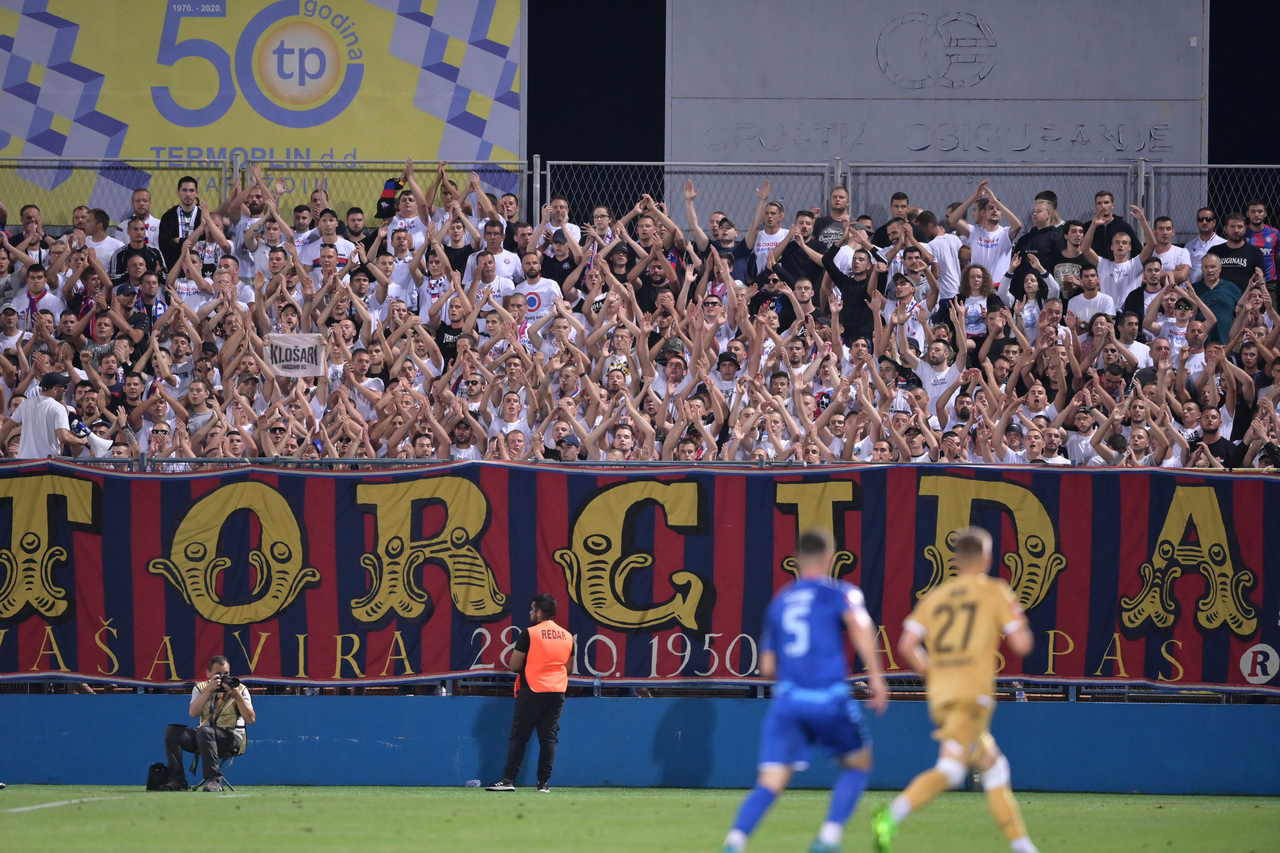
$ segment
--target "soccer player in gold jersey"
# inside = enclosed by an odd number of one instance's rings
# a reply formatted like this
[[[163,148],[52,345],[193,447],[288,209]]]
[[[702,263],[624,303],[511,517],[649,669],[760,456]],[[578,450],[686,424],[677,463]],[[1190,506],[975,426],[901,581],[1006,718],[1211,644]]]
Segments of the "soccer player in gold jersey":
[[[1037,847],[1030,841],[1010,786],[1010,766],[989,732],[989,721],[994,707],[995,663],[1003,634],[1013,652],[1024,658],[1033,648],[1033,639],[1022,610],[1007,583],[987,574],[992,564],[992,537],[981,528],[967,528],[954,533],[954,562],[959,574],[925,595],[905,622],[898,649],[913,670],[925,678],[931,719],[937,727],[933,736],[941,744],[936,766],[918,775],[890,806],[879,810],[872,821],[877,849],[887,853],[903,819],[941,793],[962,783],[970,766],[978,768],[991,811],[1015,853],[1036,853]]]

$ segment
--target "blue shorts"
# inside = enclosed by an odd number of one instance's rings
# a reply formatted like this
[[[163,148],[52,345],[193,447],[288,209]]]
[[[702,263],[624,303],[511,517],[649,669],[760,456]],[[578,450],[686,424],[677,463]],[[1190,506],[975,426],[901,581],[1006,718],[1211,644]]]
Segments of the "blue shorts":
[[[758,767],[787,766],[795,770],[808,769],[812,745],[821,743],[832,759],[839,759],[870,744],[872,739],[864,724],[858,701],[849,696],[847,686],[841,684],[838,693],[794,690],[782,692],[773,699],[763,724]]]

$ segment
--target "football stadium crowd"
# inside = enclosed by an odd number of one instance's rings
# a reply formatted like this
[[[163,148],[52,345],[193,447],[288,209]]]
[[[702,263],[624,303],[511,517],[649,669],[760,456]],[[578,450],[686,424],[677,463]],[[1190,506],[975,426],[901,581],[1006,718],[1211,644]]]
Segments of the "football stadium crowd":
[[[665,205],[644,194],[630,210],[571,209],[560,195],[541,208],[536,224],[519,220],[519,197],[486,193],[475,173],[460,187],[441,164],[425,176],[408,161],[382,211],[333,210],[323,188],[292,210],[276,206],[284,186],[251,167],[247,180],[212,209],[192,177],[178,181],[176,203],[156,218],[148,190],[135,191],[128,212],[77,207],[69,227],[47,229],[38,207],[3,199],[19,216],[0,236],[0,358],[4,411],[0,448],[5,458],[117,457],[159,472],[195,471],[239,458],[290,457],[345,469],[371,458],[438,460],[888,463],[1265,468],[1277,466],[1280,322],[1275,305],[1277,232],[1259,199],[1239,211],[1170,211],[1196,223],[1198,238],[1178,247],[1170,217],[1116,210],[1112,193],[1099,191],[1092,219],[1062,220],[1053,191],[1009,201],[1029,213],[1025,224],[985,181],[965,200],[892,198],[887,223],[852,214],[847,190],[836,186],[823,209],[784,210],[766,179],[740,209],[699,214],[694,182],[684,185],[685,233]],[[328,373],[295,379],[272,369],[272,336],[319,333]]]

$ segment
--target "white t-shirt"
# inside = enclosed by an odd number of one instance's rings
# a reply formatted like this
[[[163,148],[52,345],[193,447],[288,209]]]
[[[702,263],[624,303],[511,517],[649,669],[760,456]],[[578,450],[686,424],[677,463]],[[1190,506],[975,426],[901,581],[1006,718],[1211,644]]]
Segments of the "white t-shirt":
[[[1011,260],[1013,244],[1009,237],[1010,226],[998,226],[996,231],[990,232],[975,224],[970,229],[967,245],[971,248],[972,263],[981,265],[989,271],[993,280],[999,282],[1008,270]]]
[[[949,299],[958,296],[960,284],[960,270],[958,254],[963,244],[956,234],[944,234],[923,245],[934,257],[938,265],[939,299]]]
[[[1092,429],[1087,436],[1075,431],[1068,431],[1066,446],[1068,457],[1076,466],[1086,465],[1090,459],[1097,458],[1099,455],[1091,443],[1093,432]]]
[[[949,386],[959,378],[960,372],[956,365],[943,366],[941,370],[936,369],[921,359],[914,371],[929,396],[929,412],[933,413],[937,401]]]
[[[563,230],[567,232],[567,236],[576,243],[581,241],[581,231],[578,226],[567,220],[561,227],[549,223],[541,234],[535,235],[535,239],[530,241],[530,247],[535,248],[541,245],[543,240],[554,236],[554,234]],[[476,222],[477,229],[483,234],[483,223],[487,223],[488,219],[483,219]]]
[[[1101,283],[1100,292],[1110,298],[1114,306],[1122,305],[1126,297],[1133,289],[1142,286],[1142,275],[1143,265],[1140,258],[1133,258],[1122,263],[1116,263],[1100,256],[1097,268]]]
[[[519,256],[512,252],[504,250],[502,252],[493,256],[496,275],[501,278],[509,279],[513,284],[524,281],[524,275]],[[468,286],[473,279],[475,272],[478,253],[472,253],[469,257],[462,278],[464,286]]]
[[[215,298],[215,294],[200,289],[200,283],[190,279],[183,277],[177,279],[174,284],[175,289],[179,296],[188,307],[197,312],[210,301]]]
[[[268,283],[271,278],[269,263],[270,252],[273,247],[269,245],[264,237],[258,240],[256,249],[251,253],[246,253],[250,264],[248,268],[252,270],[250,277],[255,273],[260,271]],[[240,267],[242,278],[246,267],[245,262],[242,258]],[[283,237],[279,246],[283,247],[284,243]],[[237,257],[241,257],[238,253]]]
[[[1188,283],[1199,283],[1202,279],[1202,273],[1201,266],[1203,257],[1216,246],[1227,242],[1223,237],[1214,233],[1207,242],[1198,237],[1188,242],[1186,248],[1191,266]]]
[[[245,233],[262,221],[262,217],[254,218],[244,216],[235,224],[233,234],[233,253],[239,263],[239,275],[241,279],[252,279],[257,271],[257,265],[258,251],[250,252],[245,245]],[[267,275],[266,256],[267,249],[262,252],[263,265],[262,270],[265,276]],[[259,248],[265,241],[259,239]]]
[[[22,425],[17,459],[42,459],[49,456],[62,454],[62,444],[57,435],[57,429],[70,430],[67,408],[59,401],[42,393],[25,399],[14,412],[11,420]]]
[[[318,287],[323,286],[323,276],[321,272],[320,252],[324,242],[318,231],[313,233],[313,238],[299,252],[299,259],[303,266],[309,270],[314,283]],[[337,267],[340,271],[347,263],[355,248],[354,244],[342,237],[335,236],[332,244],[336,247],[338,255],[337,262]]]
[[[434,303],[450,290],[452,286],[448,278],[435,279],[424,278],[422,284],[417,287],[418,314],[425,321],[429,319],[430,310]],[[448,319],[446,315],[442,321],[447,323]]]
[[[1164,318],[1160,324],[1160,333],[1157,337],[1162,337],[1170,342],[1172,363],[1176,366],[1180,351],[1186,344],[1186,333],[1187,327],[1178,327],[1175,318]]]
[[[1150,356],[1150,348],[1144,343],[1135,340],[1133,343],[1123,345],[1138,359],[1138,369],[1152,367],[1154,363]]]
[[[515,287],[515,293],[522,295],[526,298],[526,320],[533,321],[539,319],[552,311],[554,299],[562,298],[562,291],[559,284],[550,279],[540,278],[536,285],[530,284],[526,281]]]
[[[411,236],[414,249],[419,248],[425,240],[426,234],[426,227],[418,216],[407,219],[396,215],[389,222],[387,234],[392,236],[397,230],[405,229]]]
[[[158,234],[160,220],[153,215],[149,214],[146,219],[145,244],[157,249],[159,245]],[[115,229],[115,237],[123,242],[128,243],[127,222],[135,215],[131,209],[119,219],[120,223]]]
[[[66,309],[65,303],[52,290],[47,290],[38,297],[32,298],[28,290],[24,289],[15,296],[11,303],[19,316],[19,328],[23,331],[28,332],[33,330],[34,317],[39,311],[47,309],[52,312],[56,322],[60,319],[61,315]]]
[[[1096,314],[1102,313],[1112,317],[1116,312],[1115,303],[1110,295],[1100,291],[1096,296],[1091,299],[1086,298],[1085,294],[1081,293],[1071,299],[1068,304],[1068,311],[1074,313],[1077,319],[1087,322]]]
[[[94,249],[97,256],[105,269],[110,270],[113,257],[125,244],[120,240],[108,235],[100,241],[96,241],[92,238],[86,236],[86,246]]]
[[[768,234],[762,227],[757,233],[756,240],[752,250],[756,260],[756,267],[758,271],[763,271],[766,267],[769,252],[782,243],[788,236],[790,230],[780,227],[775,234]]]
[[[1163,270],[1167,272],[1173,272],[1179,266],[1184,265],[1191,265],[1191,256],[1187,249],[1172,244],[1169,249],[1163,253],[1152,253],[1161,260]]]
[[[349,395],[360,415],[367,421],[375,421],[379,418],[373,404],[361,393],[353,390]],[[381,396],[385,390],[385,386],[381,378],[369,377],[359,384]]]
[[[486,284],[482,282],[477,293],[477,299],[480,298],[479,291],[486,287],[492,288],[495,301],[499,302],[507,296],[515,293],[515,285],[511,279],[498,275],[493,281]],[[447,315],[443,314],[447,310],[447,306],[441,312],[445,322],[447,322]]]

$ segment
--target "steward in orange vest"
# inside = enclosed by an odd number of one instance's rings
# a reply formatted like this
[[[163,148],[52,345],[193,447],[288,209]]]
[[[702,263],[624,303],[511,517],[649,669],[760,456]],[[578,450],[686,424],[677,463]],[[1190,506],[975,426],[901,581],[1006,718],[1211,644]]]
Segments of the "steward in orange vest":
[[[554,622],[557,606],[553,595],[541,594],[533,600],[529,617],[531,625],[519,638],[512,653],[510,667],[516,674],[516,703],[509,738],[509,747],[503,779],[485,789],[489,791],[513,791],[529,738],[536,727],[540,746],[537,770],[537,785],[539,792],[548,793],[558,739],[559,722],[568,684],[568,669],[573,653],[573,640],[568,631]]]

